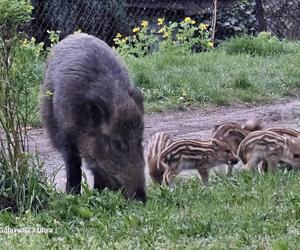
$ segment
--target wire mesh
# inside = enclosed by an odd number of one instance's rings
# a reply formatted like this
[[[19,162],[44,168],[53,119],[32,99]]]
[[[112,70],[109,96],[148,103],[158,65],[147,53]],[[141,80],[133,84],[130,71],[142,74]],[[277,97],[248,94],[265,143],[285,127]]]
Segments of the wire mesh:
[[[199,21],[211,22],[213,7],[213,0],[163,0],[159,1],[151,0],[54,0],[50,1],[46,0],[31,0],[34,7],[32,22],[27,30],[28,36],[33,36],[39,41],[49,42],[47,30],[61,31],[60,38],[63,38],[69,34],[79,29],[85,32],[96,36],[104,40],[111,45],[113,45],[113,39],[117,33],[121,33],[125,35],[129,35],[133,27],[138,24],[143,20],[148,20],[150,28],[156,25],[157,18],[164,17],[166,21],[181,21],[184,17],[189,16],[194,18]],[[266,29],[279,37],[294,38],[300,38],[300,0],[263,0],[264,21],[266,25]],[[233,35],[242,31],[254,34],[257,30],[253,22],[249,23],[252,27],[248,29],[240,29],[233,26],[233,32],[224,32],[225,24],[233,21],[242,22],[246,17],[240,13],[243,9],[241,6],[238,13],[236,10],[246,0],[218,0],[218,14],[226,12],[230,20],[229,22],[223,18],[217,18],[217,29],[221,38]],[[249,9],[245,9],[245,14],[249,12]],[[256,4],[254,0],[247,1]],[[240,19],[233,15],[240,15]],[[246,25],[239,25],[242,27]]]
[[[267,30],[271,31],[271,32],[279,37],[285,38],[296,39],[300,38],[300,0],[264,0],[263,3],[264,13],[264,17],[266,22]]]

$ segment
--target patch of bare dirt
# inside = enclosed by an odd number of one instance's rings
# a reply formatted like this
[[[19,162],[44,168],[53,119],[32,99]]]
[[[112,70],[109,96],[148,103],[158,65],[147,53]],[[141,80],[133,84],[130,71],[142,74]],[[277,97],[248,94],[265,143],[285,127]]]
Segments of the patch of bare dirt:
[[[165,131],[176,138],[198,138],[205,139],[209,138],[211,131],[216,124],[227,122],[236,122],[241,124],[251,118],[256,117],[260,119],[265,127],[284,127],[300,129],[300,102],[300,98],[287,101],[280,102],[267,105],[255,106],[251,107],[247,106],[223,107],[211,107],[187,111],[179,111],[153,114],[145,116],[145,128],[144,141],[146,146],[151,135],[158,131]],[[29,132],[31,150],[37,149],[45,163],[46,171],[49,175],[53,174],[58,168],[62,168],[57,173],[55,181],[59,189],[64,189],[66,178],[62,159],[57,151],[51,145],[47,137],[45,130],[41,129],[36,129]],[[86,174],[89,180],[91,179],[91,174],[85,169]]]

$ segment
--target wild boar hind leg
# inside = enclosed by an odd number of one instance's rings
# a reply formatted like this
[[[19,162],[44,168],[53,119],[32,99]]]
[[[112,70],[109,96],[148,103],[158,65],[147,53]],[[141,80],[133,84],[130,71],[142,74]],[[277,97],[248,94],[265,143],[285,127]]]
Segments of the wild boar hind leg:
[[[198,165],[197,168],[198,172],[200,175],[204,186],[207,186],[209,181],[209,175],[208,166],[202,165]]]

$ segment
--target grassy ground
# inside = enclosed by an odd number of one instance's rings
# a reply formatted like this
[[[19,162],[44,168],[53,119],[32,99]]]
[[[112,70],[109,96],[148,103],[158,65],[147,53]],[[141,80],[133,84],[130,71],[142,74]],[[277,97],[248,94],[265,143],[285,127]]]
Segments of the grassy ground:
[[[171,108],[177,108],[189,106],[200,106],[204,104],[229,105],[235,102],[255,102],[268,102],[288,96],[293,96],[299,93],[300,81],[300,43],[288,43],[284,43],[285,50],[277,54],[263,55],[253,55],[253,53],[237,53],[229,46],[208,52],[191,55],[163,54],[159,54],[137,59],[128,57],[125,61],[133,77],[135,84],[143,88],[146,102],[146,109],[149,111],[159,111]],[[228,49],[233,51],[233,53],[228,53]]]
[[[146,112],[150,112],[176,108],[184,108],[192,106],[202,106],[207,104],[220,105],[229,105],[236,102],[247,103],[264,103],[299,94],[300,80],[300,42],[276,42],[268,47],[265,43],[249,44],[249,37],[241,40],[228,41],[223,47],[207,52],[188,55],[179,53],[175,50],[170,54],[156,54],[140,58],[123,58],[133,78],[135,84],[144,90]],[[30,124],[36,127],[39,123],[38,110],[38,96],[44,62],[36,60],[34,64],[28,64],[29,74],[24,77],[32,82],[29,93],[29,98],[32,111],[29,116]]]
[[[300,172],[296,172],[259,175],[251,173],[240,173],[230,178],[218,177],[212,180],[209,187],[203,187],[196,178],[186,181],[178,180],[173,190],[153,185],[148,188],[149,199],[146,205],[134,202],[126,202],[119,193],[107,192],[100,194],[87,190],[83,196],[72,196],[56,193],[51,196],[49,207],[36,214],[28,213],[18,216],[7,213],[0,213],[0,227],[43,227],[54,230],[49,234],[0,234],[2,248],[38,249],[53,248],[95,249],[97,247],[103,249],[202,249],[296,249],[300,242],[300,195],[299,191],[300,177]]]

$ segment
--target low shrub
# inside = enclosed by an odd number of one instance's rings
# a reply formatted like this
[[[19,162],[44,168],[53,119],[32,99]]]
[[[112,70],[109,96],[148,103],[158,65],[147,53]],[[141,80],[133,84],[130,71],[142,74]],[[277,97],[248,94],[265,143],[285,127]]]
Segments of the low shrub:
[[[247,35],[243,35],[238,37],[232,38],[224,42],[223,47],[227,54],[239,54],[241,53],[253,55],[264,56],[278,54],[287,52],[286,42],[278,40],[275,36],[271,36],[271,34],[267,32],[262,32],[256,37],[249,36]]]
[[[182,22],[171,22],[165,23],[164,18],[158,18],[157,29],[153,28],[150,29],[146,20],[142,21],[140,26],[133,28],[133,35],[125,37],[123,37],[119,32],[114,40],[117,47],[116,49],[118,53],[124,56],[132,55],[138,57],[144,56],[153,53],[151,52],[170,53],[177,53],[178,51],[189,54],[193,51],[206,50],[213,47],[213,44],[210,39],[211,33],[208,25],[203,23],[197,24],[195,20],[193,20],[189,17],[186,17]]]
[[[27,130],[31,115],[33,113],[32,119],[35,120],[37,106],[36,97],[36,93],[38,90],[38,82],[41,76],[41,58],[42,44],[36,45],[34,40],[20,42],[24,34],[18,33],[19,27],[29,21],[32,8],[29,2],[24,0],[3,0],[0,4],[0,49],[0,130],[1,134],[0,139],[0,210],[11,210],[22,213],[27,210],[35,210],[40,208],[45,205],[51,189],[48,185],[46,178],[42,169],[42,165],[37,156],[27,153],[29,148]],[[4,20],[2,14],[6,17]]]

